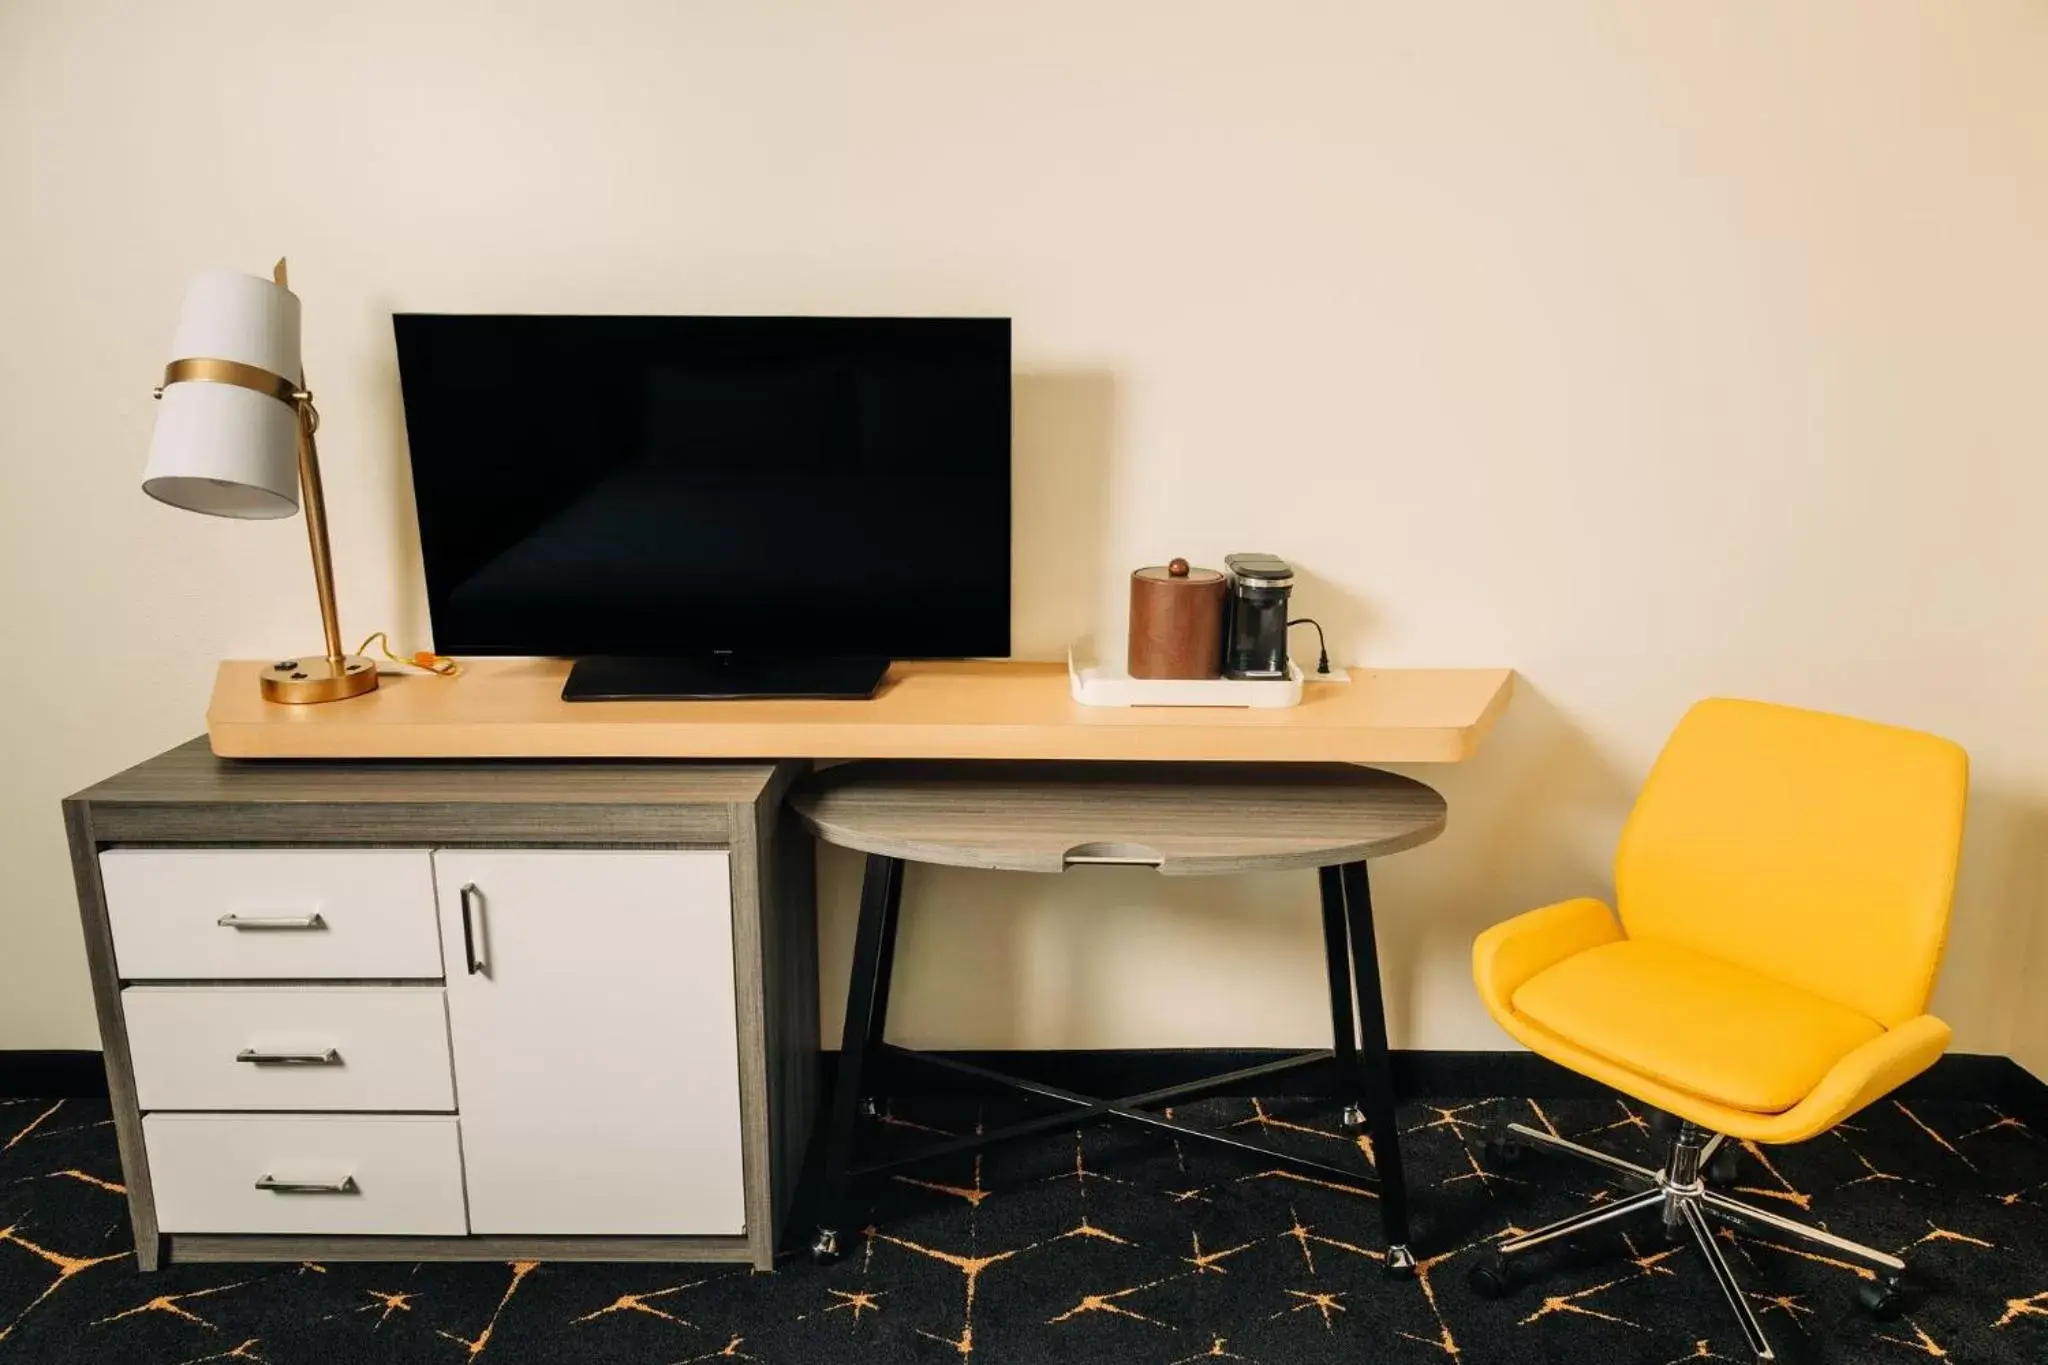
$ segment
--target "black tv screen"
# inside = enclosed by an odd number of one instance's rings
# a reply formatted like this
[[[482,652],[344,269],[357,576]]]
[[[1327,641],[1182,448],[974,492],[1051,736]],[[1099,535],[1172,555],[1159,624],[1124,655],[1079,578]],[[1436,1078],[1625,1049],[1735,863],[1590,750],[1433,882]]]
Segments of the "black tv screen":
[[[1007,318],[664,317],[396,314],[394,325],[435,649],[445,654],[673,657],[724,650],[792,656],[970,657],[1008,655],[1010,584],[1010,330]]]

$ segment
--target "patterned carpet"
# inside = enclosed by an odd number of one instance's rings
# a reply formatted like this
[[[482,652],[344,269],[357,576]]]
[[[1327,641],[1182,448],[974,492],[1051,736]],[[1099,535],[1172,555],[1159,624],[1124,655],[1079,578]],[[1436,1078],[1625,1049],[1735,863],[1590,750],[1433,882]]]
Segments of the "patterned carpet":
[[[936,1168],[878,1192],[872,1228],[830,1269],[793,1259],[773,1276],[717,1267],[543,1264],[174,1266],[152,1277],[134,1273],[111,1128],[103,1102],[0,1101],[0,1365],[16,1362],[449,1362],[978,1362],[1255,1362],[1676,1363],[1748,1359],[1697,1254],[1650,1234],[1596,1239],[1552,1259],[1548,1276],[1504,1302],[1480,1301],[1463,1282],[1476,1249],[1508,1227],[1531,1227],[1605,1196],[1596,1177],[1572,1163],[1535,1160],[1507,1174],[1481,1160],[1481,1130],[1513,1117],[1650,1158],[1644,1116],[1619,1102],[1480,1099],[1404,1105],[1403,1147],[1414,1170],[1422,1276],[1394,1283],[1378,1273],[1376,1201],[1359,1189],[1300,1180],[1139,1134],[1099,1128]],[[1884,1102],[1835,1134],[1747,1159],[1738,1183],[1754,1198],[1908,1256],[1926,1290],[1903,1320],[1875,1324],[1853,1307],[1854,1270],[1758,1239],[1731,1238],[1731,1257],[1783,1359],[1853,1362],[2048,1361],[2048,1140],[1983,1104]],[[1179,1112],[1367,1169],[1368,1152],[1321,1101],[1220,1099]],[[967,1101],[895,1104],[883,1135],[905,1145],[999,1119]]]

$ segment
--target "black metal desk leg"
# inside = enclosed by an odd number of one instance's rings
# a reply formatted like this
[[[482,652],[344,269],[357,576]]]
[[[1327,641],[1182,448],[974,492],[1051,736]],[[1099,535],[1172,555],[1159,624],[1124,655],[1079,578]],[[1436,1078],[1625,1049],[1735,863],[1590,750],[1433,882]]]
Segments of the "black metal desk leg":
[[[1356,1129],[1365,1127],[1365,1112],[1359,1101],[1359,1076],[1356,1028],[1352,1006],[1352,981],[1343,889],[1339,870],[1335,865],[1318,868],[1328,984],[1333,1026],[1335,1072],[1345,1106],[1342,1116],[1344,1126]]]
[[[1366,864],[1361,861],[1342,865],[1341,874],[1359,1016],[1362,1089],[1378,1176],[1384,1234],[1388,1244],[1386,1268],[1389,1274],[1410,1275],[1416,1263],[1411,1249],[1406,1186],[1399,1145],[1391,1061]]]
[[[867,858],[841,1047],[825,1138],[824,1169],[818,1204],[818,1230],[810,1251],[816,1261],[830,1261],[839,1255],[839,1230],[859,1128],[884,1033],[905,865],[898,859],[872,854]]]

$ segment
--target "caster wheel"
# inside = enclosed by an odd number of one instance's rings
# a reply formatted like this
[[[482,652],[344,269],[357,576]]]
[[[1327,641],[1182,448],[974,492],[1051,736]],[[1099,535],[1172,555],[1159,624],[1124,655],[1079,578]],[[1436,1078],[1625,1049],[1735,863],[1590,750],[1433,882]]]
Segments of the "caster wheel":
[[[1901,1316],[1905,1308],[1905,1292],[1898,1276],[1886,1276],[1859,1285],[1856,1292],[1859,1306],[1878,1321],[1892,1321]]]
[[[1383,1272],[1386,1278],[1395,1279],[1414,1279],[1417,1273],[1416,1260],[1411,1250],[1406,1245],[1396,1245],[1389,1247],[1384,1264]]]
[[[1513,1273],[1505,1258],[1496,1251],[1488,1251],[1468,1270],[1467,1281],[1472,1291],[1480,1297],[1489,1300],[1498,1300],[1510,1294],[1515,1286]]]
[[[829,1265],[838,1262],[840,1255],[836,1230],[827,1228],[820,1228],[810,1248],[810,1256],[814,1263],[821,1265]]]
[[[1503,1170],[1517,1168],[1525,1162],[1528,1152],[1523,1143],[1511,1137],[1489,1139],[1484,1146],[1483,1153],[1486,1165]]]
[[[880,1107],[877,1100],[871,1096],[861,1098],[859,1102],[859,1112],[864,1118],[871,1119],[879,1118],[880,1112]]]
[[[1731,1186],[1738,1179],[1741,1171],[1741,1150],[1725,1143],[1716,1152],[1705,1168],[1705,1176],[1708,1183],[1719,1186]]]
[[[1340,1126],[1348,1130],[1361,1131],[1367,1126],[1366,1118],[1360,1106],[1354,1104],[1345,1106],[1339,1120]]]

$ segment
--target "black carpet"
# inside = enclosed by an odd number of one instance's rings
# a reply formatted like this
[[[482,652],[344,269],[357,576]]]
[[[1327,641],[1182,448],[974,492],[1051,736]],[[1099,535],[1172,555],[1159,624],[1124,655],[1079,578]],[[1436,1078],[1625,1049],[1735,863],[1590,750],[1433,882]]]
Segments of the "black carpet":
[[[1476,1299],[1463,1280],[1477,1249],[1508,1227],[1532,1227],[1604,1197],[1598,1178],[1574,1163],[1534,1159],[1508,1174],[1480,1160],[1482,1129],[1514,1117],[1649,1160],[1652,1145],[1640,1114],[1619,1102],[1478,1099],[1403,1106],[1403,1139],[1418,1207],[1419,1279],[1397,1283],[1380,1275],[1376,1199],[1359,1189],[1302,1180],[1140,1134],[1101,1128],[933,1168],[878,1192],[870,1230],[830,1269],[791,1259],[775,1274],[679,1265],[180,1265],[148,1277],[135,1273],[108,1109],[97,1101],[0,1101],[0,1365],[16,1362],[598,1362],[1116,1362],[1575,1362],[1743,1361],[1749,1357],[1696,1253],[1647,1233],[1593,1239],[1552,1259],[1542,1280],[1501,1303]],[[1756,1200],[1907,1256],[1923,1289],[1903,1320],[1872,1323],[1854,1305],[1854,1269],[1745,1235],[1730,1239],[1731,1257],[1783,1359],[1853,1362],[2048,1362],[2048,1140],[1984,1104],[1884,1101],[1843,1129],[1806,1144],[1749,1155],[1738,1183]],[[1323,1101],[1223,1099],[1179,1113],[1368,1169],[1368,1154]],[[885,1138],[904,1145],[998,1120],[968,1101],[901,1101],[889,1112]]]

